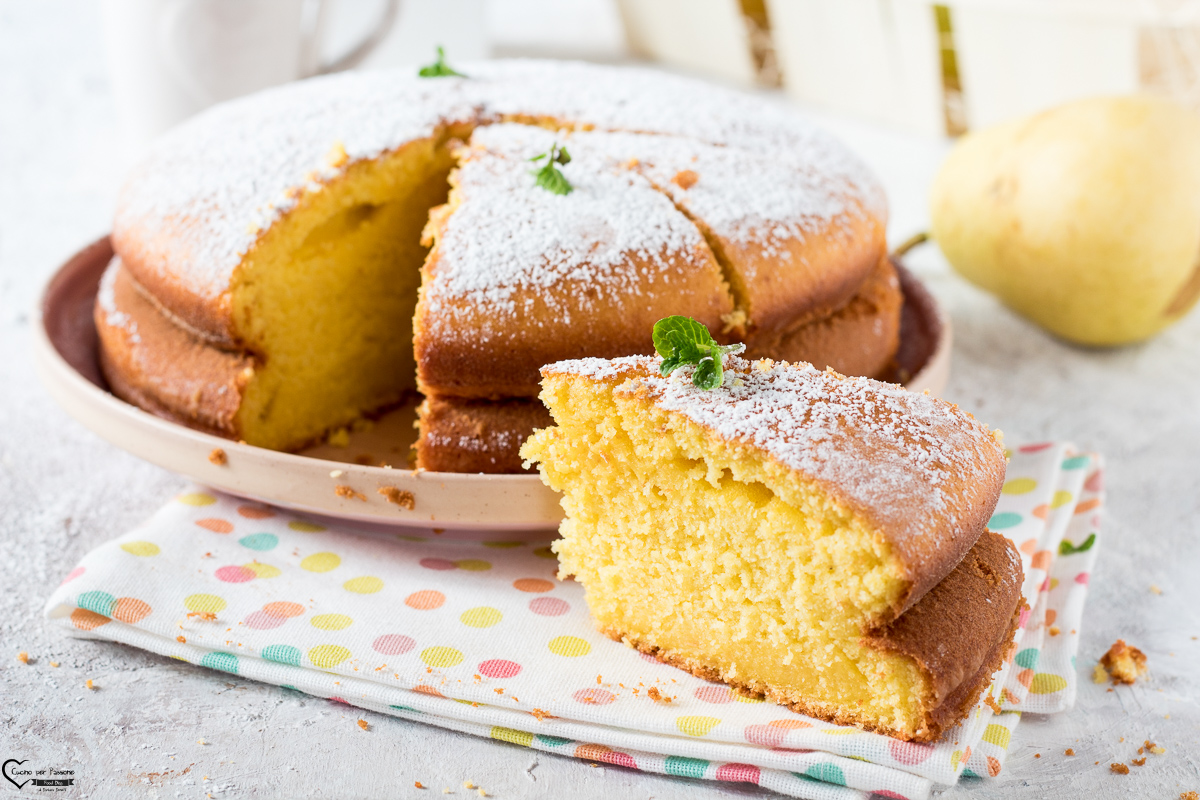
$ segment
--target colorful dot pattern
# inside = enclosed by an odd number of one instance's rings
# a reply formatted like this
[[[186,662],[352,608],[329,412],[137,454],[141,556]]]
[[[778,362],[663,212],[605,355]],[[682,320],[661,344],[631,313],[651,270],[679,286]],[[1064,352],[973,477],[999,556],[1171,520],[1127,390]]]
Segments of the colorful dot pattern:
[[[198,490],[180,495],[139,531],[92,552],[50,600],[51,617],[83,634],[133,643],[203,667],[498,740],[503,743],[666,775],[753,785],[801,797],[861,798],[864,791],[895,798],[926,797],[934,783],[952,784],[960,774],[1000,776],[1021,710],[1049,713],[1069,707],[1078,688],[1073,665],[1084,598],[1099,544],[1104,485],[1101,460],[1054,443],[1015,449],[991,527],[1012,538],[1022,556],[1031,611],[1023,616],[1018,647],[987,693],[1003,714],[982,703],[939,745],[906,743],[812,719],[666,666],[594,631],[578,583],[557,581],[554,551],[543,543],[382,540],[335,529],[273,509]],[[730,745],[740,745],[738,761],[729,761]],[[661,741],[659,753],[639,748]]]

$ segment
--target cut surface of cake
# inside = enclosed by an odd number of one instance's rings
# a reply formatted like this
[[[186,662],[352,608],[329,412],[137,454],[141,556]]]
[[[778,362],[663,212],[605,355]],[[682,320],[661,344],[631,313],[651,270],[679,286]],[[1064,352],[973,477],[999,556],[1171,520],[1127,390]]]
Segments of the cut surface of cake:
[[[815,361],[857,374],[884,375],[897,349],[901,292],[885,252],[886,205],[879,183],[847,149],[790,110],[738,92],[645,70],[556,62],[508,61],[461,65],[466,77],[422,79],[412,70],[341,74],[299,82],[216,106],[165,135],[130,176],[119,196],[112,240],[117,257],[95,311],[104,371],[115,393],[163,417],[254,445],[291,451],[420,392],[425,398],[416,466],[481,471],[520,469],[516,448],[529,428],[541,365],[565,358],[646,353],[640,331],[662,314],[689,314],[748,344],[750,354]],[[559,196],[538,187],[527,159],[551,146],[568,147],[574,159],[561,167],[575,191]]]
[[[1004,481],[1005,454],[991,431],[951,404],[885,384],[787,364],[729,358],[722,385],[709,392],[692,385],[688,366],[664,378],[655,357],[571,360],[544,367],[542,397],[557,425],[538,431],[522,448],[522,456],[537,463],[547,485],[562,492],[566,517],[555,545],[563,575],[582,582],[589,607],[601,631],[704,677],[719,679],[816,717],[870,729],[908,740],[931,741],[968,711],[1001,663],[1016,627],[1022,573],[1018,554],[1006,539],[985,529]]]

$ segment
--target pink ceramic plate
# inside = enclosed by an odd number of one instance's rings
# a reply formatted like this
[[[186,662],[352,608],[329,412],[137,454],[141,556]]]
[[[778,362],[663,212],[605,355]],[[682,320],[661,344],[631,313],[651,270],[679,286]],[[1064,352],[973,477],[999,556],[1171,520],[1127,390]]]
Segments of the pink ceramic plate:
[[[284,453],[233,442],[156,417],[110,394],[97,364],[97,336],[91,313],[101,274],[113,254],[107,237],[83,249],[59,269],[46,287],[35,347],[38,370],[51,395],[77,420],[112,443],[144,459],[220,491],[314,515],[398,532],[480,540],[520,540],[549,538],[562,518],[557,496],[534,475],[496,475],[420,472],[367,465],[388,462],[403,464],[414,437],[412,407],[391,412],[369,430],[352,435],[348,447],[319,446],[299,454]],[[899,268],[905,297],[898,362],[909,389],[939,393],[948,379],[951,335],[948,322],[924,287],[906,270]],[[389,502],[380,491],[389,487],[412,493],[416,503],[412,511]],[[218,447],[227,455],[225,465],[213,464],[208,457]],[[335,486],[348,486],[366,500],[337,495]]]

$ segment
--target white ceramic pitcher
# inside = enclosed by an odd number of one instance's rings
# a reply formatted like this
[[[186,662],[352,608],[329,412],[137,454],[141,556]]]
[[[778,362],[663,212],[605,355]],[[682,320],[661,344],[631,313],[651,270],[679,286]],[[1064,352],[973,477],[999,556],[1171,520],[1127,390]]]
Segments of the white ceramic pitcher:
[[[378,20],[345,54],[326,62],[320,61],[320,46],[329,14],[327,0],[104,0],[104,29],[109,71],[117,107],[131,145],[137,148],[180,121],[217,102],[299,78],[349,68],[360,62],[384,39],[397,17],[400,0],[383,0]]]

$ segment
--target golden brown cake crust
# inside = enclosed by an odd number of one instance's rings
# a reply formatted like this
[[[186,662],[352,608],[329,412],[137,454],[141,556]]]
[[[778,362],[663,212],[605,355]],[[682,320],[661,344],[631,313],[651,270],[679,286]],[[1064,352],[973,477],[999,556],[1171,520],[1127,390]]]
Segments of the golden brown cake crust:
[[[1023,601],[1021,594],[1023,575],[1019,553],[1007,538],[987,529],[956,568],[900,617],[866,634],[865,641],[876,649],[908,655],[916,661],[932,687],[925,729],[930,740],[962,717],[975,702],[991,674],[1000,667],[1014,633]]]
[[[746,356],[751,359],[766,358],[791,362],[807,362],[819,369],[830,368],[841,374],[883,379],[893,372],[893,359],[899,345],[900,317],[904,300],[896,270],[888,258],[884,258],[846,305],[827,317],[805,320],[803,316],[781,328],[777,334],[769,335],[761,331],[747,342]]]
[[[422,469],[433,471],[471,473],[523,473],[519,447],[535,429],[552,425],[550,414],[539,400],[521,398],[495,402],[457,398],[427,397],[418,410],[421,434],[416,444],[418,464]]]
[[[152,302],[125,270],[119,258],[114,258],[103,278],[93,314],[98,333],[101,370],[115,395],[163,418],[227,438],[238,438],[237,415],[245,387],[256,366],[254,358],[241,352],[222,350],[171,320]]]
[[[753,680],[726,680],[716,668],[662,651],[653,644],[632,639],[618,631],[600,630],[604,634],[706,680],[725,682],[748,695],[788,706],[794,711],[841,725],[850,725],[906,740],[931,743],[966,716],[1010,652],[1024,602],[1021,596],[1023,573],[1019,556],[1007,538],[987,530],[961,564],[911,608],[891,623],[866,635],[866,642],[882,651],[902,654],[913,658],[934,689],[926,701],[925,724],[913,735],[880,727],[857,718],[852,712],[831,712],[822,705],[775,691],[772,687]]]

